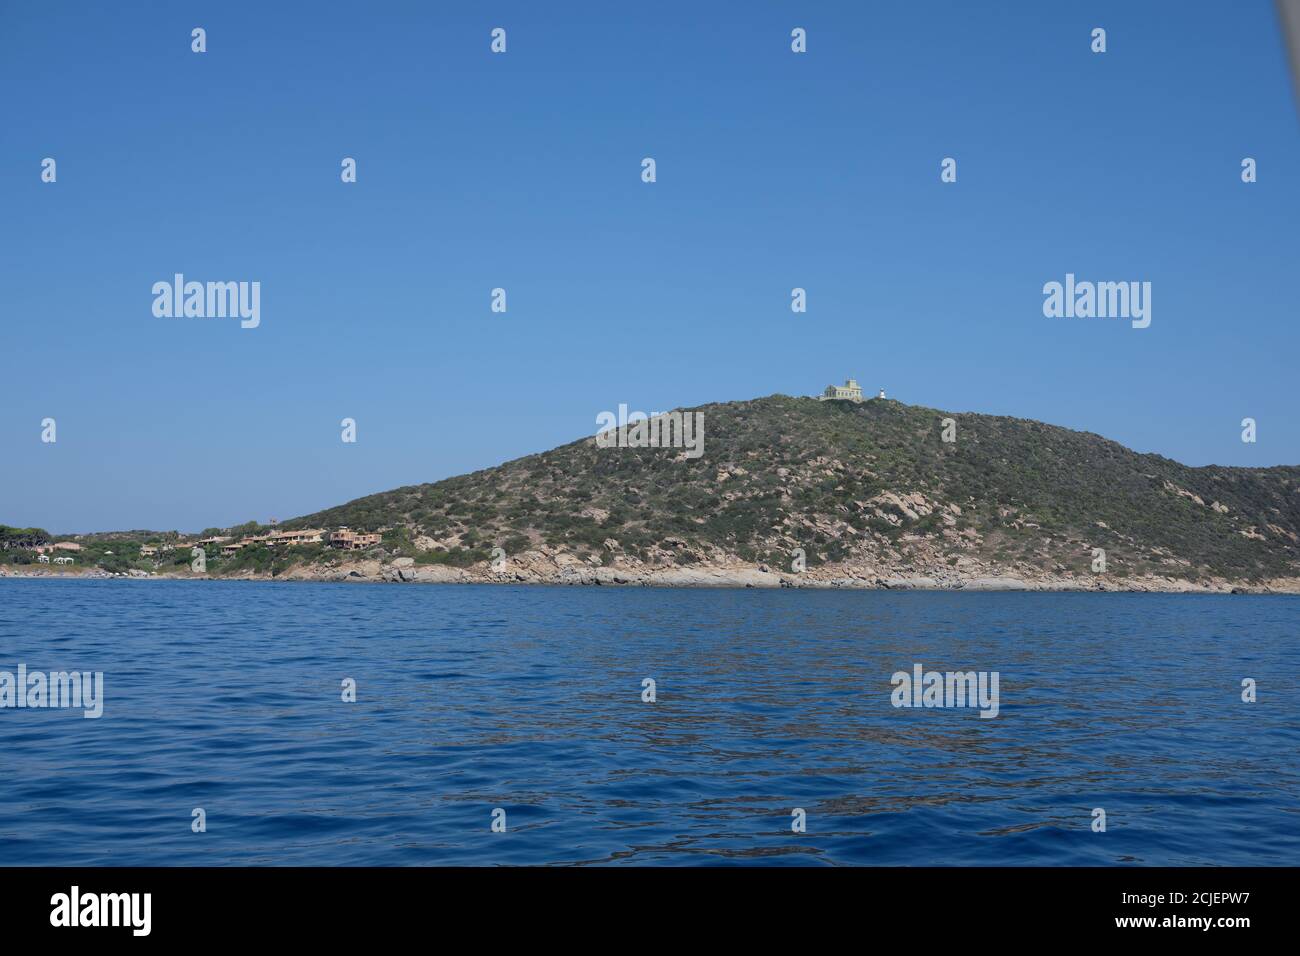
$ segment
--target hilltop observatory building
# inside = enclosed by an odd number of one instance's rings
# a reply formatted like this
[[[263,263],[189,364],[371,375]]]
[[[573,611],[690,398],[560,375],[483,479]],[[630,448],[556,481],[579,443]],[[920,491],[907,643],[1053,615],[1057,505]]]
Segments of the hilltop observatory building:
[[[860,403],[864,401],[862,389],[854,379],[848,378],[842,386],[832,385],[827,386],[822,395],[818,396],[818,400],[822,401],[831,400],[845,400]],[[886,397],[885,390],[881,388],[877,397],[881,399]]]

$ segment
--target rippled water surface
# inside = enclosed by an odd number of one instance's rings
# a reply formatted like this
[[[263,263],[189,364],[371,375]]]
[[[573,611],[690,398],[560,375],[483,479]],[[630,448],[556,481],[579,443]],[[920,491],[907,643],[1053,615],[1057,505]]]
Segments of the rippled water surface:
[[[68,710],[0,709],[0,864],[1051,864],[1300,864],[1300,715],[1297,640],[1300,598],[1278,597],[386,586],[285,583],[0,580],[0,670],[103,670],[106,702],[99,721]],[[917,662],[927,669],[999,671],[1000,716],[989,720],[968,709],[894,709],[889,676]],[[1258,703],[1241,702],[1241,680],[1258,681]],[[807,833],[790,832],[794,807],[807,810]],[[357,680],[357,703],[340,701],[343,679]],[[657,703],[641,702],[644,677],[657,681]],[[1090,830],[1094,807],[1106,809],[1107,833]],[[507,833],[491,833],[491,812],[506,810]],[[207,833],[190,832],[195,807],[206,810]]]

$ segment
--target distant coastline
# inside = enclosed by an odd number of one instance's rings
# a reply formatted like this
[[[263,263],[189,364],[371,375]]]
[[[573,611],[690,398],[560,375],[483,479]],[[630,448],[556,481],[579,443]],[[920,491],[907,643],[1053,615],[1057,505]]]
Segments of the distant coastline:
[[[1300,578],[1283,578],[1260,582],[1198,581],[1153,576],[1130,579],[1111,577],[1090,579],[1019,572],[971,576],[944,573],[893,575],[856,567],[823,567],[798,574],[762,567],[729,566],[637,570],[557,564],[549,570],[539,568],[536,555],[526,554],[516,569],[418,567],[399,558],[393,562],[366,560],[326,570],[295,567],[276,575],[249,573],[222,575],[163,572],[110,573],[95,569],[75,570],[17,569],[0,565],[0,579],[70,580],[301,582],[374,584],[446,584],[758,589],[762,588],[970,592],[992,591],[1193,594],[1300,594]]]
[[[1100,436],[1028,420],[926,408],[883,397],[864,398],[855,379],[814,398],[777,395],[628,420],[626,440],[608,441],[604,432],[474,473],[373,494],[310,515],[208,528],[195,534],[141,530],[54,536],[41,528],[0,526],[0,575],[32,577],[83,575],[101,577],[678,587],[1085,591],[1184,593],[1300,593],[1300,466],[1196,467],[1133,451]],[[674,442],[656,445],[654,425],[697,418],[700,456]]]

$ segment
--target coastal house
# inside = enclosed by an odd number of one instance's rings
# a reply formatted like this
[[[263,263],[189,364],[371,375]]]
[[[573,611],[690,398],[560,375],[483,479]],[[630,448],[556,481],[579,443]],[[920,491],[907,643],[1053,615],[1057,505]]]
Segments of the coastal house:
[[[859,403],[863,401],[862,389],[854,379],[848,378],[842,386],[831,385],[827,386],[823,394],[817,398],[822,401],[829,400],[845,400]]]
[[[227,539],[227,543],[221,546],[221,551],[224,554],[232,554],[245,547],[251,546],[268,544],[270,535],[254,535],[242,537],[238,542],[232,542]]]
[[[155,546],[146,544],[141,546],[140,553],[142,557],[151,557],[157,555],[159,549]]]
[[[347,550],[358,550],[379,544],[383,535],[376,533],[355,532],[346,527],[342,527],[329,535],[329,547]]]
[[[316,543],[321,543],[326,533],[324,529],[305,529],[297,531],[271,532],[262,539],[269,545],[296,545]]]
[[[39,554],[45,554],[52,551],[65,551],[78,552],[82,550],[82,545],[75,542],[67,541],[60,541],[49,544],[39,545],[33,549]]]
[[[246,536],[239,541],[224,544],[221,548],[222,555],[233,555],[245,547],[258,545],[275,546],[286,545],[290,546],[323,542],[326,534],[325,529],[304,529],[297,531],[273,531],[265,535]]]

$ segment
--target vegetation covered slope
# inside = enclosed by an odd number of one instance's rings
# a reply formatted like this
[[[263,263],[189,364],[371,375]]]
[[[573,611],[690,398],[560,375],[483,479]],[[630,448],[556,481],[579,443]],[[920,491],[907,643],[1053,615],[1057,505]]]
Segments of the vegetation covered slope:
[[[804,548],[808,563],[874,562],[905,569],[973,564],[1015,570],[1087,572],[1097,548],[1104,549],[1111,574],[1153,573],[1195,580],[1206,575],[1252,581],[1300,574],[1300,468],[1189,467],[1159,456],[1136,453],[1099,436],[1012,417],[951,413],[879,399],[859,404],[779,396],[700,407],[705,425],[704,455],[692,460],[673,448],[600,448],[592,437],[468,475],[376,494],[284,523],[283,528],[344,525],[367,530],[386,529],[385,546],[421,559],[468,563],[484,559],[498,545],[511,554],[542,546],[602,560],[656,566],[739,560],[788,568],[793,549]],[[943,418],[955,419],[955,442],[942,441]]]

